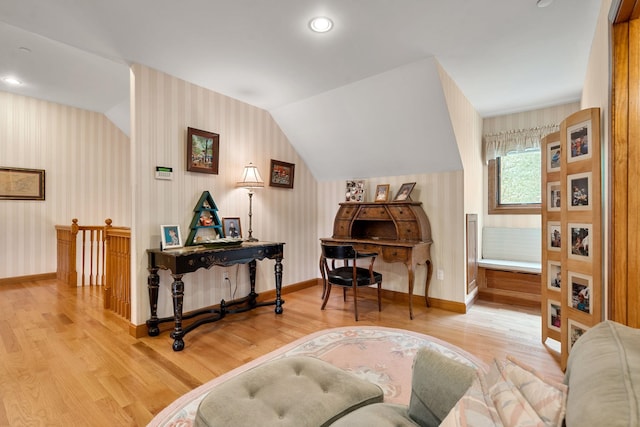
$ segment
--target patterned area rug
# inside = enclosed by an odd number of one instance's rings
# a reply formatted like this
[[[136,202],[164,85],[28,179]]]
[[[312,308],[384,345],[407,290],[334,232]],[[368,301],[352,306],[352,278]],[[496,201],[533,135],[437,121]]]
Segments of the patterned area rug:
[[[486,369],[486,365],[475,357],[461,349],[436,338],[426,335],[399,329],[366,326],[364,327],[347,327],[324,330],[299,339],[290,344],[254,360],[204,384],[179,398],[161,412],[150,422],[149,426],[184,427],[192,425],[199,403],[213,387],[238,374],[269,360],[297,355],[306,355],[321,359],[378,385],[383,389],[385,402],[404,404],[408,405],[411,391],[411,377],[413,358],[420,347],[428,347],[462,363],[481,369]]]

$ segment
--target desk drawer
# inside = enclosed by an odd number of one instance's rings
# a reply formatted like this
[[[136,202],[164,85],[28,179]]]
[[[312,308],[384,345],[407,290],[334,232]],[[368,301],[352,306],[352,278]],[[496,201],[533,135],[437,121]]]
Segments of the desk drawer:
[[[402,240],[420,240],[420,232],[419,227],[417,222],[409,221],[398,221],[397,224],[398,238]]]
[[[387,220],[391,219],[388,212],[384,206],[377,207],[362,207],[359,211],[357,215],[357,219],[362,220],[366,219],[379,220]]]
[[[415,220],[416,216],[411,208],[407,206],[389,206],[389,210],[394,219],[399,220]]]
[[[350,219],[355,215],[355,211],[360,207],[356,205],[341,205],[336,215],[336,219]]]
[[[351,220],[342,220],[336,219],[334,223],[333,238],[349,238],[351,232],[350,228]]]
[[[410,258],[411,248],[387,247],[382,247],[382,257],[385,262],[401,262],[406,263]]]

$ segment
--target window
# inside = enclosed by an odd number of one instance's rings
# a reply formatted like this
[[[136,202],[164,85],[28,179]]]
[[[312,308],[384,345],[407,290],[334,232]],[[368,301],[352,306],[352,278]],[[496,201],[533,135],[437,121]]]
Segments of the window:
[[[540,214],[541,198],[541,154],[539,149],[530,149],[522,152],[512,152],[489,161],[489,214]]]

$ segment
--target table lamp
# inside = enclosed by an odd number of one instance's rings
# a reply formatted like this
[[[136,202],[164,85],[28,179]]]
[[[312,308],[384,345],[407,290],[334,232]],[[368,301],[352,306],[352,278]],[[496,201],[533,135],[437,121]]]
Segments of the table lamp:
[[[258,241],[258,239],[252,236],[252,198],[254,193],[253,188],[260,188],[264,186],[264,183],[256,166],[250,163],[244,169],[241,180],[237,184],[238,187],[248,188],[249,200],[249,230],[248,228],[249,236],[247,241]]]

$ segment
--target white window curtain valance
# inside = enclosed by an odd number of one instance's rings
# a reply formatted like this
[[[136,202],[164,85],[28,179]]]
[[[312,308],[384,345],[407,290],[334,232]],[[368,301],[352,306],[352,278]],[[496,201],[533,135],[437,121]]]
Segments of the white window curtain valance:
[[[532,149],[540,148],[540,142],[543,137],[559,130],[559,125],[553,124],[543,126],[529,129],[514,130],[491,134],[487,134],[483,136],[485,162],[507,154],[513,152],[520,152]]]

